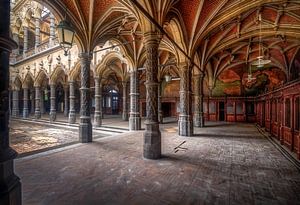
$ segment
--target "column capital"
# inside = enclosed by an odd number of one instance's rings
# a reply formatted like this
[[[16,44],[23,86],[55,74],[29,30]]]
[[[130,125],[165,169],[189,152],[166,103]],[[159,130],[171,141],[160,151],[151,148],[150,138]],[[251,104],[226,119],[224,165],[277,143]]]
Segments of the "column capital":
[[[206,75],[202,72],[199,73],[194,75],[193,77],[195,78],[199,78],[200,80],[204,80],[203,79],[205,76]]]
[[[2,49],[8,52],[11,52],[11,50],[16,48],[18,47],[17,43],[10,38],[7,38],[0,36],[0,49]]]
[[[93,57],[93,56],[92,52],[82,52],[81,54],[80,52],[78,56],[80,59],[81,60],[91,61]]]
[[[145,33],[144,34],[144,42],[145,46],[158,45],[159,45],[159,43],[162,37],[158,32],[147,32]]]

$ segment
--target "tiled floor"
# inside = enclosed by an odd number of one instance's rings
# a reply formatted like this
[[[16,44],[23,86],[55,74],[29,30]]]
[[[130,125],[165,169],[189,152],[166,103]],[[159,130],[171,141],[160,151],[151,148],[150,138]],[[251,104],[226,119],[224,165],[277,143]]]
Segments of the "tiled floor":
[[[250,124],[210,123],[207,127],[202,129],[196,128],[194,137],[178,137],[177,132],[177,123],[169,123],[161,126],[163,159],[157,160],[147,160],[142,158],[143,142],[143,131],[137,132],[129,132],[114,136],[101,138],[92,143],[86,144],[77,144],[51,151],[18,159],[15,161],[16,172],[21,179],[23,191],[23,204],[68,204],[72,205],[81,204],[85,205],[92,204],[176,204],[180,205],[189,204],[300,204],[300,173],[273,145],[259,134],[254,125]],[[173,149],[185,141],[179,149]]]

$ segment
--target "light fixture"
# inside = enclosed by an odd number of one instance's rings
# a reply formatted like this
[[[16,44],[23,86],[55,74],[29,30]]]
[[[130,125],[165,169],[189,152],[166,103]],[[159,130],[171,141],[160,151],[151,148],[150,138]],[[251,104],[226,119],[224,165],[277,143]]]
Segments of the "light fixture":
[[[172,80],[172,76],[168,73],[164,76],[166,82],[168,83],[169,82]]]
[[[67,56],[68,56],[68,52],[71,48],[73,44],[74,39],[75,31],[70,24],[66,19],[66,15],[65,18],[65,19],[61,21],[60,22],[57,27],[58,33],[58,37],[60,46],[62,47],[64,51],[64,55]],[[65,11],[65,15],[67,12],[68,11]]]
[[[255,77],[252,77],[251,65],[249,65],[249,68],[247,78],[247,82],[249,83],[256,79]]]
[[[264,66],[265,65],[270,63],[272,61],[265,59],[264,58],[264,54],[262,46],[261,47],[262,36],[261,32],[262,20],[261,14],[259,14],[260,31],[259,34],[259,56],[258,56],[256,61],[252,62],[252,65],[256,66],[258,68],[263,68]],[[251,68],[250,66],[250,70],[251,72]]]

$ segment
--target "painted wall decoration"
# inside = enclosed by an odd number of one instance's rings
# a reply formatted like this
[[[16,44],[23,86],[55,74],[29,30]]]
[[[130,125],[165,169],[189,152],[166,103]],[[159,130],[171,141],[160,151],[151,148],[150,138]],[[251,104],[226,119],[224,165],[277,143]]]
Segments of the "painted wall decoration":
[[[235,68],[226,70],[221,73],[215,81],[215,85],[212,91],[212,97],[225,96],[254,96],[262,93],[268,90],[272,90],[278,86],[283,84],[286,80],[286,74],[280,69],[269,66],[269,67],[262,68],[252,67],[252,75],[254,79],[249,82],[247,78],[248,72],[247,74],[247,69],[243,68]]]

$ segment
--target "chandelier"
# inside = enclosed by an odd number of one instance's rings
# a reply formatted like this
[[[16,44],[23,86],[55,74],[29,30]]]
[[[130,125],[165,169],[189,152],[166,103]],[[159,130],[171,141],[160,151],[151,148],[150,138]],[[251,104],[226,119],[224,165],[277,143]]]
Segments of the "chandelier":
[[[270,63],[271,61],[267,59],[264,59],[264,56],[263,47],[261,46],[262,42],[262,36],[261,32],[262,22],[262,18],[260,13],[259,16],[260,29],[259,34],[259,54],[256,61],[252,62],[252,65],[256,66],[258,68],[263,68],[264,66],[265,65]],[[250,75],[251,73],[251,66],[250,68]]]
[[[257,80],[255,79],[257,78],[252,76],[251,65],[249,65],[249,68],[247,78],[247,82],[249,83],[253,81],[253,80]]]

